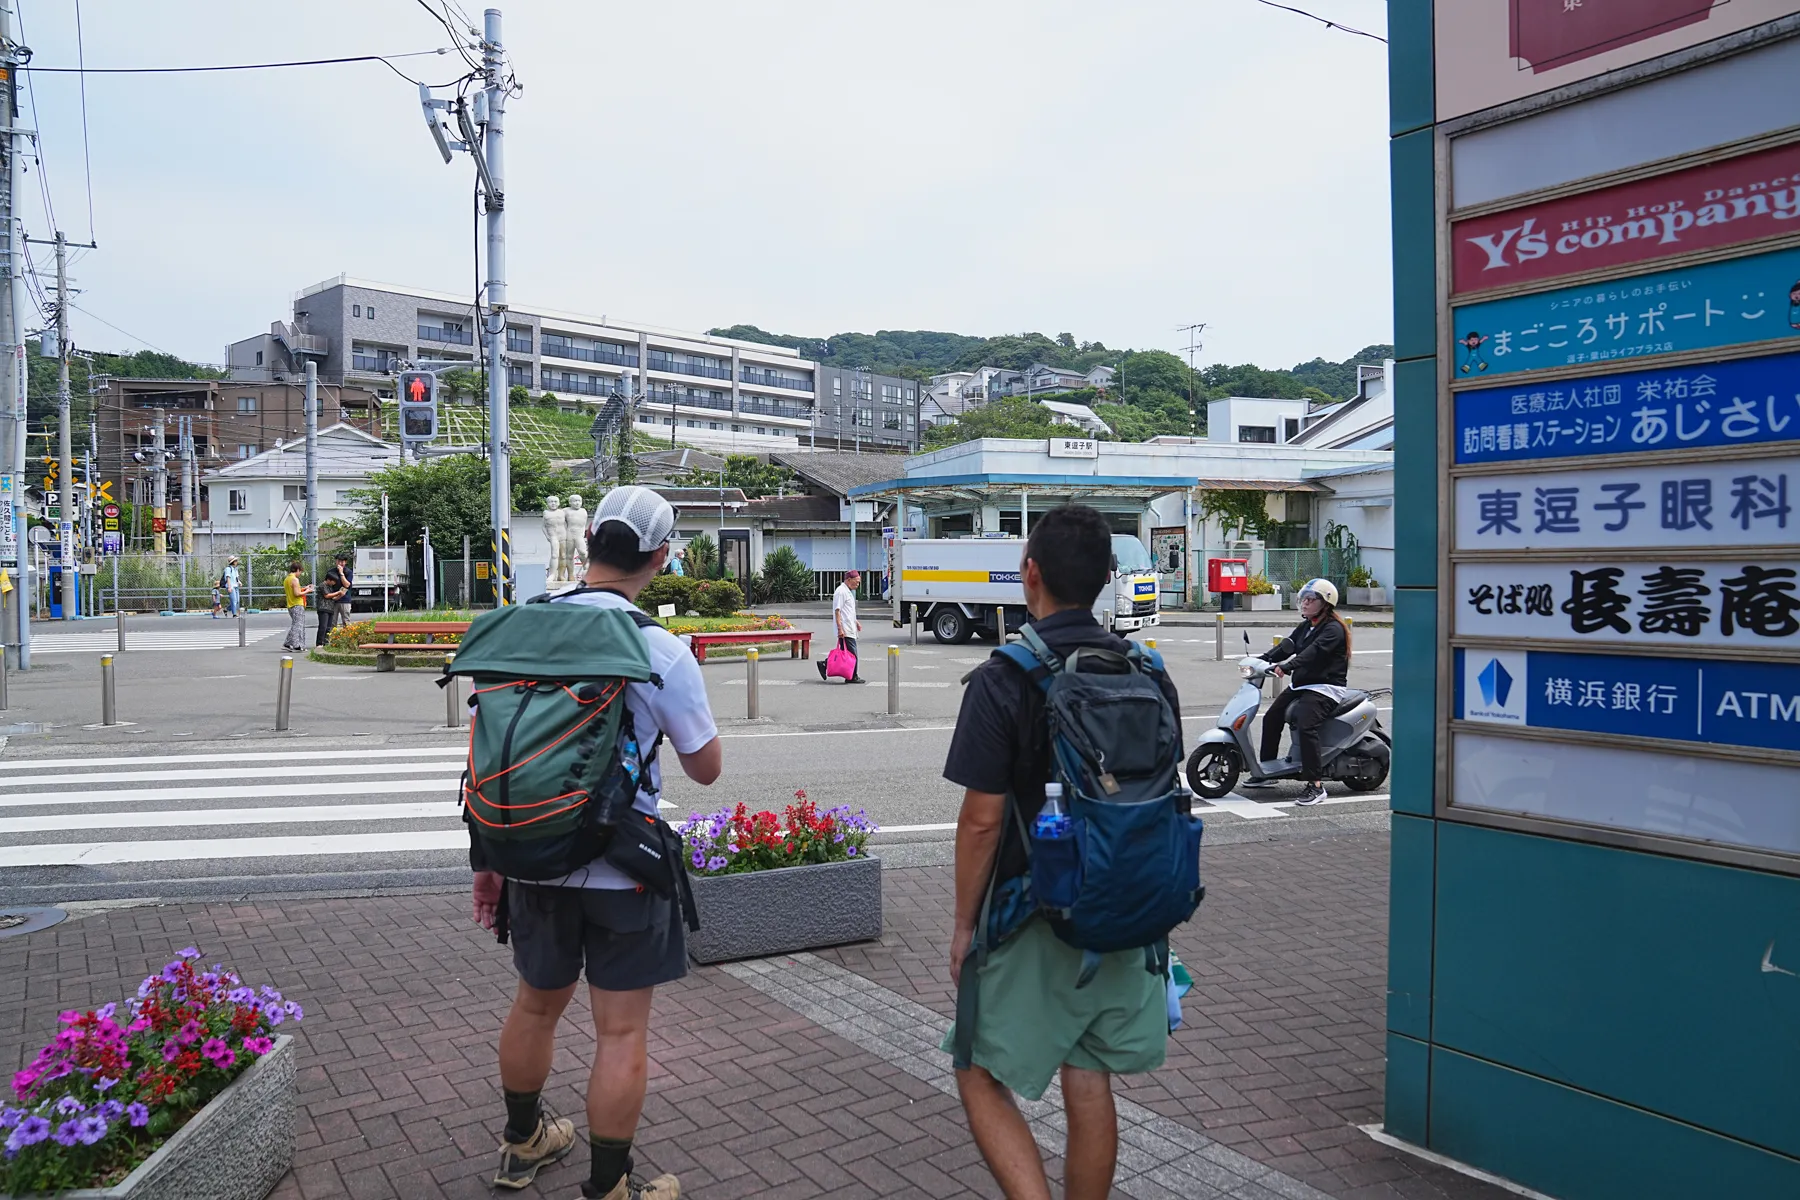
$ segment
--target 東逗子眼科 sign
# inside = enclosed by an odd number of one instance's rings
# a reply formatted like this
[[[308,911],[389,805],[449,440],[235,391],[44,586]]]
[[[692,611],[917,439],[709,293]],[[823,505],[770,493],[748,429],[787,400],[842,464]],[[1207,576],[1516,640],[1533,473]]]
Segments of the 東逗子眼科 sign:
[[[1596,363],[1800,337],[1800,247],[1458,307],[1453,310],[1453,377],[1460,381],[1538,369]]]
[[[1800,645],[1800,556],[1698,561],[1673,557],[1669,561],[1503,562],[1461,562],[1454,567],[1454,633],[1457,637],[1656,645],[1727,646],[1789,651]]]
[[[1800,455],[1785,457],[1671,465],[1632,465],[1457,478],[1455,485],[1455,549],[1460,550],[1560,550],[1793,544],[1800,529],[1793,505],[1800,497]]]
[[[1554,278],[1586,271],[1627,266],[1699,250],[1731,246],[1800,230],[1800,141],[1682,170],[1457,222],[1452,225],[1452,294],[1456,294]]]
[[[1537,650],[1493,650],[1466,648],[1455,650],[1454,718],[1487,724],[1656,738],[1666,740],[1800,751],[1800,663],[1772,663]]]
[[[1493,463],[1606,454],[1761,444],[1800,440],[1800,352],[1760,357],[1458,392],[1454,395],[1454,453],[1457,464]]]

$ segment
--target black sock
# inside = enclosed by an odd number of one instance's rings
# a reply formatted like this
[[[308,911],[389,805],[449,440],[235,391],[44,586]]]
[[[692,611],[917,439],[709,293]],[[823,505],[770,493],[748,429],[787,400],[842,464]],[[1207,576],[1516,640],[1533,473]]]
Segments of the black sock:
[[[605,1138],[590,1134],[591,1166],[587,1194],[592,1197],[605,1197],[632,1168],[631,1150],[632,1141]]]
[[[540,1091],[519,1092],[503,1089],[503,1096],[507,1111],[507,1121],[504,1133],[506,1140],[515,1144],[526,1143],[537,1133],[540,1119]]]

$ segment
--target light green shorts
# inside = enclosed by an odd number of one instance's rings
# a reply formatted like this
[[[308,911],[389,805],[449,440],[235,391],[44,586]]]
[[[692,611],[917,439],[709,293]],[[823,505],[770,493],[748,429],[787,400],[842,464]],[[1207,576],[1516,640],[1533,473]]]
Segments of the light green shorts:
[[[1083,953],[1058,939],[1046,921],[1036,918],[992,953],[977,975],[979,1006],[971,1060],[1024,1099],[1039,1100],[1062,1066],[1116,1074],[1145,1073],[1159,1068],[1164,1062],[1168,1037],[1166,987],[1163,977],[1146,971],[1143,951],[1135,950],[1107,954],[1092,981],[1077,991]],[[940,1047],[953,1054],[956,1031],[954,1024]]]

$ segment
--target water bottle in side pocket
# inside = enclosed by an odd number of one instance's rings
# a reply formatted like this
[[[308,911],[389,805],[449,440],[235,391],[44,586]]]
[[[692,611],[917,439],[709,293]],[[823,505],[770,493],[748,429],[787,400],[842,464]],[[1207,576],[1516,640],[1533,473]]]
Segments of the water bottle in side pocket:
[[[1062,785],[1056,781],[1046,784],[1045,802],[1032,826],[1030,852],[1033,891],[1039,904],[1048,909],[1066,909],[1074,904],[1080,885],[1080,850],[1074,822],[1064,806]]]

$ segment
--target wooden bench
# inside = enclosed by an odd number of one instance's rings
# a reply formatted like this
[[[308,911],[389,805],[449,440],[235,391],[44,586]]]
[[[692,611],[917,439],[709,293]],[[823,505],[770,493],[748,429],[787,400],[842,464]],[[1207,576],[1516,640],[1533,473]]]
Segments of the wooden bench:
[[[370,630],[376,635],[385,635],[385,641],[359,644],[357,649],[376,652],[376,671],[391,672],[396,669],[398,655],[404,653],[443,653],[448,649],[454,650],[454,643],[434,644],[435,636],[442,634],[465,634],[471,624],[466,621],[391,622],[374,623]],[[425,636],[425,643],[396,644],[395,637],[402,634],[420,634]]]
[[[791,658],[810,659],[811,632],[795,630],[766,630],[762,631],[701,632],[689,635],[691,648],[698,663],[704,664],[708,645],[755,645],[785,643],[790,644]]]

